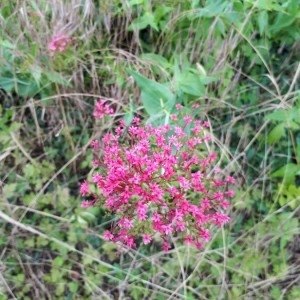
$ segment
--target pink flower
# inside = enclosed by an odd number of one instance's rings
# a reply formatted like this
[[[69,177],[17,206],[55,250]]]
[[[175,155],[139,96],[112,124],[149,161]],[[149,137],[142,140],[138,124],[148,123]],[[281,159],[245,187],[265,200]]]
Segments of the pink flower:
[[[212,219],[213,223],[220,227],[221,226],[224,224],[229,222],[230,220],[230,218],[228,216],[221,212],[216,212],[212,217]]]
[[[230,183],[235,183],[235,178],[234,178],[231,176],[230,176],[225,180]]]
[[[184,107],[180,104],[176,104],[175,106],[178,111],[179,111]]]
[[[89,195],[94,200],[81,202],[84,208],[98,203],[110,214],[116,217],[110,231],[105,231],[104,239],[122,243],[128,247],[136,247],[136,241],[142,239],[144,244],[150,244],[154,235],[160,236],[163,243],[162,247],[166,252],[170,247],[169,242],[172,236],[180,237],[200,249],[210,238],[210,233],[208,229],[212,225],[221,226],[231,220],[223,211],[230,206],[227,198],[233,197],[233,191],[228,189],[229,184],[235,182],[233,177],[224,178],[220,169],[218,173],[215,161],[218,159],[216,153],[203,151],[203,142],[209,142],[210,138],[206,134],[205,127],[210,126],[208,122],[193,120],[191,116],[180,117],[184,122],[183,126],[178,125],[178,121],[174,126],[168,125],[155,127],[151,125],[142,125],[140,118],[134,118],[132,124],[128,126],[123,121],[112,133],[105,133],[100,144],[97,140],[91,143],[94,157],[93,162],[95,168],[91,182],[85,181],[81,184],[80,191],[81,196]],[[94,115],[96,119],[115,112],[103,99],[95,104]],[[185,129],[187,124],[193,124],[190,131]],[[93,193],[90,192],[89,185],[93,185]],[[179,103],[177,108],[182,115],[181,107]],[[173,117],[175,123],[178,118]]]
[[[197,249],[199,249],[199,250],[203,248],[203,243],[202,243],[198,241],[194,243]]]
[[[63,34],[57,34],[59,35],[54,35],[51,39],[48,45],[48,49],[50,50],[52,56],[56,52],[64,52],[69,45],[71,44],[74,39],[75,38],[70,38]]]
[[[164,225],[163,228],[164,232],[166,235],[170,235],[173,231],[172,224],[166,224],[168,225]]]
[[[104,240],[110,241],[114,239],[114,235],[109,231],[105,231],[103,236]]]
[[[176,226],[176,230],[179,231],[184,231],[186,229],[186,225],[185,222],[177,221]]]
[[[89,201],[85,200],[83,202],[82,200],[81,206],[82,208],[86,208],[90,207],[90,205]]]
[[[118,223],[118,224],[121,228],[128,229],[133,228],[133,221],[127,218],[122,218]]]
[[[209,241],[211,237],[208,229],[202,229],[199,231],[200,235],[200,236],[203,240],[208,241]]]
[[[203,123],[203,127],[205,127],[209,128],[210,127],[210,123],[208,121],[204,121]]]
[[[192,117],[188,115],[183,118],[185,122],[186,125],[190,124],[192,121]]]
[[[154,213],[151,219],[153,222],[160,222],[161,221],[161,217],[158,213]]]
[[[132,122],[133,124],[138,126],[140,123],[140,118],[136,117],[134,117]]]
[[[99,145],[99,141],[97,140],[95,140],[91,142],[91,147],[94,149],[99,149],[100,147]]]
[[[189,190],[191,187],[191,183],[188,181],[190,180],[188,180],[182,176],[179,176],[177,180],[178,180],[179,183],[181,188],[184,190]]]
[[[166,241],[164,241],[162,247],[162,248],[164,251],[168,251],[170,248],[170,244]]]
[[[227,209],[230,205],[230,203],[226,200],[224,200],[220,202],[220,206],[224,209]]]
[[[96,102],[94,112],[93,114],[96,119],[100,119],[101,118],[105,115],[109,115],[114,114],[114,110],[107,104],[104,103],[107,101],[103,100],[99,100],[101,101]]]
[[[190,235],[187,235],[185,239],[186,243],[189,244],[194,244],[194,240],[193,239]]]
[[[89,184],[86,180],[81,184],[80,188],[80,192],[81,196],[84,196],[89,194],[90,192],[89,188]]]
[[[143,242],[145,244],[149,244],[151,241],[152,240],[151,235],[147,234],[142,234]]]
[[[176,121],[178,120],[178,118],[176,114],[171,114],[170,116],[171,120]]]
[[[233,198],[234,196],[234,191],[230,190],[226,191],[225,190],[225,195],[229,196],[227,197]]]

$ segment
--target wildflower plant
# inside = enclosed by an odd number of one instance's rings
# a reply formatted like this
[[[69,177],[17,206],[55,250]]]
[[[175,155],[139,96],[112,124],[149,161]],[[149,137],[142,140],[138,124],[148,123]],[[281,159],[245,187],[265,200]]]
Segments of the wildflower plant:
[[[67,48],[72,42],[76,38],[72,38],[68,37],[64,34],[57,34],[53,36],[52,37],[48,45],[48,49],[50,52],[51,56],[54,56],[55,53],[60,52],[64,52]]]
[[[234,182],[234,178],[221,176],[221,170],[216,165],[217,156],[215,152],[209,152],[206,146],[211,140],[208,129],[211,125],[206,121],[194,120],[190,115],[182,116],[182,106],[177,104],[177,114],[171,115],[172,124],[155,127],[142,124],[140,119],[135,117],[131,125],[127,126],[123,119],[113,133],[106,133],[101,141],[95,140],[91,144],[94,157],[93,164],[95,168],[90,181],[86,180],[81,184],[80,193],[88,199],[83,201],[81,207],[100,205],[109,213],[117,217],[117,221],[113,222],[110,229],[104,233],[104,239],[115,242],[120,242],[128,247],[135,247],[140,240],[145,244],[151,243],[156,237],[160,237],[163,249],[167,251],[171,246],[171,236],[177,236],[187,243],[195,245],[199,250],[210,237],[210,231],[211,225],[221,226],[231,220],[224,211],[229,207],[229,198],[234,197],[234,192],[229,189],[229,185]],[[99,118],[114,113],[103,100],[95,105],[94,117]]]

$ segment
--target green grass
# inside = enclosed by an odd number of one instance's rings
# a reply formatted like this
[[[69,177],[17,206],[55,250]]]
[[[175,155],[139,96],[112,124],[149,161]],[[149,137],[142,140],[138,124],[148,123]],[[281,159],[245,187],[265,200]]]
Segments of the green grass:
[[[0,299],[262,299],[296,299],[300,297],[299,275],[300,271],[299,252],[299,163],[300,159],[299,86],[299,16],[296,0],[286,1],[190,1],[135,1],[4,1],[0,5],[0,107]],[[220,163],[228,166],[225,171],[237,177],[236,195],[229,213],[232,220],[228,226],[214,232],[211,242],[201,252],[178,243],[170,252],[164,254],[156,244],[131,250],[119,250],[117,246],[104,241],[101,235],[111,222],[100,208],[80,209],[79,183],[90,173],[92,157],[88,147],[91,140],[112,129],[119,119],[137,114],[145,121],[153,122],[157,116],[149,115],[149,106],[128,70],[132,70],[166,86],[176,97],[176,101],[188,107],[197,102],[201,105],[199,116],[208,118],[212,124],[215,143],[220,155]],[[78,39],[67,51],[51,57],[46,47],[54,32],[62,32]],[[115,118],[95,123],[92,116],[94,101],[100,98],[107,99],[116,110]]]

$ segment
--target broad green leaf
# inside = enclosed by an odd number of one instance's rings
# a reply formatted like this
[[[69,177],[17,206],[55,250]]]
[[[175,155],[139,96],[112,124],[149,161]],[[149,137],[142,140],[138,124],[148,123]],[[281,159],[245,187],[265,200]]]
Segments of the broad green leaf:
[[[15,82],[14,78],[10,78],[0,77],[0,88],[4,90],[7,93],[11,93],[13,91]]]
[[[279,198],[279,204],[282,206],[287,205],[294,209],[300,205],[300,188],[292,184],[287,187],[287,186],[280,184],[279,186],[279,190],[281,194]]]
[[[287,120],[288,116],[288,111],[283,109],[279,109],[275,111],[266,116],[266,119],[273,121],[281,121],[283,122]]]
[[[162,17],[169,13],[169,12],[173,10],[173,8],[169,6],[161,5],[159,6],[155,9],[155,10],[154,14],[155,18],[156,21],[160,21]]]
[[[296,164],[290,163],[289,163],[284,166],[280,168],[273,173],[272,172],[271,177],[276,178],[282,178],[286,185],[287,184],[294,184],[295,182],[295,176],[300,169],[300,166]]]
[[[273,6],[273,0],[259,0],[255,2],[255,6],[258,8],[266,10],[272,10]]]
[[[190,73],[182,73],[178,79],[177,87],[182,91],[187,94],[192,95],[198,97],[198,96],[202,96],[205,92],[205,87],[199,75]]]
[[[68,286],[70,290],[70,292],[74,294],[78,291],[79,285],[78,283],[73,281],[74,282],[70,282],[69,281]],[[72,299],[72,298],[73,297],[69,298]]]
[[[210,1],[210,2],[206,7],[195,10],[194,18],[201,17],[207,17],[207,18],[211,17],[215,17],[221,15],[224,10],[229,6],[228,2],[219,0],[217,1]]]
[[[157,82],[149,79],[132,70],[128,70],[128,72],[134,79],[137,84],[141,90],[141,99],[147,113],[151,116],[164,112],[165,114],[169,113],[175,104],[175,95],[171,92],[169,88],[164,85]]]
[[[298,138],[297,141],[297,145],[296,152],[297,160],[300,161],[300,138]]]
[[[136,111],[136,107],[133,102],[132,99],[130,99],[129,110],[128,110],[125,112],[124,119],[126,126],[129,126],[131,123],[134,117]]]
[[[129,111],[125,113],[124,118],[124,119],[126,126],[129,126],[131,123],[134,117],[134,115],[132,111]]]
[[[300,125],[298,123],[288,120],[287,121],[286,126],[287,128],[295,130],[300,129]]]
[[[280,123],[272,129],[272,130],[269,134],[267,138],[269,144],[273,144],[277,142],[284,136],[285,136],[285,125],[284,123]]]
[[[17,185],[16,183],[7,183],[9,184],[5,184],[3,188],[3,195],[5,199],[6,197],[6,199],[11,197],[15,195],[16,191]]]
[[[218,20],[217,18],[216,26],[216,30],[217,28],[219,32],[224,36],[225,36],[226,32],[226,27],[224,23],[220,17]]]
[[[271,31],[272,35],[276,35],[278,33],[283,29],[290,26],[295,22],[296,18],[296,17],[290,15],[285,13],[278,13],[275,19],[275,20],[270,27],[270,33]]]
[[[142,54],[141,57],[142,60],[147,60],[154,64],[156,64],[160,65],[166,69],[170,68],[171,66],[167,59],[160,55],[152,53],[145,53],[147,54]]]
[[[157,31],[159,30],[155,19],[154,15],[148,12],[145,13],[145,14],[137,18],[132,22],[128,28],[130,30],[141,30],[146,28],[149,26],[155,30]]]
[[[69,86],[70,88],[70,84],[60,73],[56,72],[46,72],[45,74],[49,80],[50,81],[53,83],[57,83],[62,85],[65,86]]]
[[[270,114],[266,116],[266,119],[273,121],[281,122],[286,125],[284,126],[287,128],[295,129],[299,129],[300,119],[300,109],[296,108],[292,108],[287,110],[283,109],[280,109],[271,113]]]
[[[64,264],[65,260],[63,257],[59,256],[55,257],[52,261],[53,266],[58,267],[62,266]]]
[[[32,164],[29,163],[25,165],[23,169],[24,175],[26,179],[29,179],[33,177],[35,176],[33,175],[38,173],[36,169]]]
[[[145,0],[130,0],[129,2],[131,6],[141,4],[143,4]]]
[[[259,32],[262,37],[263,35],[268,33],[268,22],[269,24],[268,12],[264,11],[260,11],[258,15],[258,22]]]
[[[36,82],[37,86],[40,87],[40,83],[42,72],[42,68],[37,65],[34,65],[30,66],[31,73]]]
[[[12,50],[16,48],[16,46],[8,41],[9,40],[0,40],[0,46],[2,46],[9,49],[13,49]]]
[[[16,87],[16,93],[23,97],[31,97],[35,95],[39,92],[39,87],[38,87],[36,82],[33,79],[29,79],[25,84],[21,83],[18,83]]]

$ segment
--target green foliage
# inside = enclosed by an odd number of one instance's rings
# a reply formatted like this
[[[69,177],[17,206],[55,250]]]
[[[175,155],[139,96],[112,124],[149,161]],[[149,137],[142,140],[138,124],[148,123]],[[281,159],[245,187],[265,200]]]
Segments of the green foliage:
[[[299,1],[239,0],[148,1],[144,0],[82,1],[81,6],[67,1],[49,3],[45,1],[4,1],[0,5],[1,32],[0,37],[0,212],[11,219],[0,218],[0,232],[1,274],[0,299],[135,299],[244,299],[296,299],[300,297],[295,277],[297,250],[292,250],[299,233],[300,111],[298,74],[300,26]],[[90,172],[92,156],[87,147],[91,136],[99,138],[112,129],[121,117],[129,125],[135,115],[140,115],[143,120],[156,124],[166,124],[177,103],[181,103],[186,111],[201,118],[208,118],[212,125],[214,139],[219,146],[220,165],[224,159],[231,161],[229,172],[237,177],[238,186],[235,197],[232,201],[231,222],[227,227],[216,232],[211,242],[200,252],[187,246],[178,245],[167,254],[162,253],[158,245],[138,248],[134,251],[120,251],[117,245],[103,241],[102,232],[111,226],[112,217],[104,217],[101,208],[81,209],[78,189],[79,183]],[[97,128],[91,116],[94,102],[100,95],[113,105],[116,112],[114,121],[100,120]],[[60,31],[76,38],[72,46],[65,52],[50,55],[47,45],[52,35]],[[194,103],[200,103],[199,112],[190,110]]]
[[[169,117],[170,112],[174,106],[175,102],[175,95],[171,92],[169,88],[163,85],[152,80],[148,79],[137,73],[133,71],[129,70],[129,74],[132,75],[141,90],[141,100],[148,114],[153,117],[157,115],[165,115],[167,119],[168,115]]]

